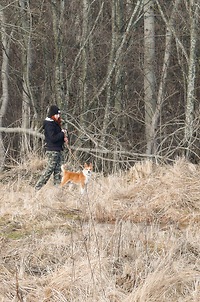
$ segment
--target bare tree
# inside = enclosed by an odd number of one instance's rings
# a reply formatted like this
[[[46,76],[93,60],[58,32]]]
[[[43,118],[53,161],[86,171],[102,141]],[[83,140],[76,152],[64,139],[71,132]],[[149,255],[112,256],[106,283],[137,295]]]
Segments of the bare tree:
[[[134,26],[140,20],[141,16],[142,2],[139,0],[136,3],[128,23],[127,26],[124,31],[123,34],[120,38],[120,44],[118,39],[117,44],[116,43],[116,38],[113,30],[112,35],[113,33],[112,44],[110,54],[109,62],[107,70],[107,74],[103,83],[95,96],[95,98],[99,98],[99,97],[104,90],[106,87],[107,89],[107,93],[105,109],[102,132],[102,141],[105,141],[106,131],[107,131],[110,117],[110,87],[112,78],[115,70],[120,61],[120,57],[124,56],[123,55],[123,52],[124,46],[128,38],[128,36],[130,32]],[[113,6],[113,10],[115,10],[115,1],[113,1],[112,4]],[[114,30],[116,29],[114,25]]]
[[[110,123],[111,106],[111,102],[112,94],[111,96],[112,84],[111,86],[112,80],[112,75],[110,79],[108,82],[106,89],[106,101],[104,117],[103,121],[102,134],[102,145],[104,146],[106,142],[106,134],[108,129],[109,121]],[[113,65],[116,53],[117,48],[116,31],[116,26],[117,28],[116,21],[116,10],[118,5],[117,1],[113,0],[112,1],[112,19],[111,17],[112,23],[112,37],[110,53],[109,57],[108,68],[108,73],[110,69],[111,70]]]
[[[123,54],[120,55],[116,63],[115,69],[107,85],[106,90],[106,102],[105,111],[102,130],[102,139],[103,145],[105,144],[106,134],[110,120],[111,113],[112,107],[116,111],[116,115],[121,112],[123,102],[122,97],[124,88],[123,85],[123,69],[122,62]],[[108,71],[112,69],[116,55],[116,53],[120,46],[121,42],[123,38],[123,30],[125,27],[125,21],[123,13],[124,12],[123,1],[121,0],[112,0],[112,29],[111,46],[108,65]],[[114,121],[115,128],[119,131],[123,124],[117,117]]]
[[[197,57],[198,28],[199,20],[199,1],[193,1],[185,2],[186,8],[185,13],[189,16],[188,20],[189,26],[189,32],[190,40],[189,53],[187,50],[188,47],[186,47],[179,37],[180,35],[175,26],[175,21],[178,14],[178,8],[180,0],[176,0],[173,5],[172,13],[171,13],[169,21],[165,15],[161,6],[160,2],[156,0],[159,10],[167,28],[166,37],[165,56],[162,75],[161,80],[166,78],[167,75],[165,67],[168,65],[166,60],[168,56],[168,63],[171,46],[172,37],[175,41],[177,46],[177,54],[180,66],[182,67],[183,76],[185,79],[186,84],[182,87],[186,87],[185,92],[185,102],[186,100],[185,112],[184,140],[183,144],[186,149],[185,155],[189,158],[191,151],[192,147],[194,138],[193,139],[194,126],[195,106],[194,106],[196,97],[195,94],[195,82],[197,74],[196,75]],[[165,80],[160,82],[158,97],[158,104],[162,105],[163,94],[165,85]],[[153,121],[156,121],[156,114]],[[186,70],[182,65],[183,66],[187,66]],[[181,10],[179,14],[182,14]],[[158,112],[157,116],[160,114]]]
[[[82,55],[81,62],[82,60],[81,77],[79,78],[80,90],[80,97],[79,95],[80,102],[80,106],[81,112],[85,112],[86,108],[87,108],[88,80],[87,81],[88,73],[88,65],[89,45],[89,40],[87,39],[89,32],[89,1],[87,0],[83,0],[82,3],[83,6],[82,31],[81,45],[83,46]],[[84,125],[84,120],[82,120],[82,125]]]
[[[162,107],[165,100],[166,81],[167,79],[168,72],[170,61],[171,52],[173,36],[172,31],[174,30],[174,26],[176,18],[178,7],[180,0],[177,0],[174,2],[172,11],[170,15],[170,19],[168,21],[166,18],[160,5],[159,1],[156,0],[158,7],[162,17],[165,22],[166,26],[165,41],[165,47],[162,65],[161,73],[159,79],[159,83],[156,101],[155,105],[153,106],[154,110],[152,113],[151,120],[149,120],[148,129],[150,139],[149,143],[147,140],[147,146],[152,144],[154,149],[152,149],[152,147],[147,148],[147,150],[150,150],[155,151],[153,152],[156,156],[157,149],[157,145],[158,125],[159,119],[161,115]],[[160,64],[161,66],[161,61]],[[148,151],[147,152],[149,155]]]
[[[197,30],[199,23],[199,16],[200,6],[199,1],[189,1],[189,9],[190,31],[190,49],[188,65],[187,88],[186,108],[185,111],[185,136],[186,152],[186,156],[189,157],[191,152],[192,144],[193,140],[194,124],[194,114],[195,106],[194,108],[195,100],[195,84],[196,74],[197,46],[197,40],[198,36],[197,34]]]
[[[59,1],[59,2],[55,0],[51,0],[52,15],[53,27],[54,42],[55,48],[55,61],[53,65],[54,67],[54,79],[55,79],[54,83],[55,99],[58,104],[61,105],[62,108],[66,106],[65,101],[65,85],[64,64],[64,34],[63,30],[64,24],[64,15],[66,3],[64,0]]]
[[[32,92],[31,80],[32,60],[32,15],[30,7],[30,3],[29,0],[19,0],[20,15],[21,23],[20,32],[21,30],[21,37],[23,42],[22,51],[22,68],[23,66],[22,73],[23,80],[22,109],[22,128],[27,128],[28,130],[31,126],[31,107],[34,111],[35,118],[37,116],[37,112],[34,103],[34,98]],[[28,135],[24,134],[21,141],[21,155],[25,155],[29,152],[31,148],[30,143],[30,138]]]
[[[155,129],[152,129],[152,119],[155,112],[156,106],[156,94],[155,71],[154,67],[156,62],[155,55],[155,36],[154,13],[154,0],[143,0],[144,6],[144,92],[145,114],[145,123],[146,141],[147,147],[146,151],[147,155],[154,154],[156,150],[154,133]]]
[[[118,118],[118,116],[121,116],[121,111],[125,109],[124,106],[124,102],[123,97],[125,88],[124,85],[124,74],[125,72],[123,64],[123,57],[121,56],[116,67],[114,86],[115,86],[114,93],[114,108],[116,112],[117,116],[115,120],[115,127],[117,130],[117,132],[121,130],[121,131],[125,131],[125,121]],[[125,26],[125,5],[124,0],[117,0],[115,5],[116,7],[115,12],[116,10],[115,27],[115,38],[117,47],[115,48],[118,48],[120,44],[123,37],[123,34]]]
[[[6,19],[4,13],[4,8],[1,4],[0,7],[0,27],[1,33],[2,53],[2,57],[1,74],[2,90],[2,94],[0,100],[0,127],[4,126],[3,125],[3,118],[6,113],[6,111],[8,107],[9,95],[8,90],[9,92],[8,84],[9,74],[9,59],[10,45],[12,34],[12,30],[9,34],[6,30]],[[3,169],[5,160],[5,153],[2,133],[0,130],[0,172]]]

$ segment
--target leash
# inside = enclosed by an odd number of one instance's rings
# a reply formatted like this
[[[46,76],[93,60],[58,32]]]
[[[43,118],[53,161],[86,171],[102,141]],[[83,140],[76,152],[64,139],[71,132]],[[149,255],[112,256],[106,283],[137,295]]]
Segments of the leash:
[[[64,134],[65,146],[67,146],[69,153],[70,154],[72,158],[74,158],[75,163],[76,163],[82,168],[83,168],[83,164],[82,166],[79,161],[74,155],[75,154],[73,154],[68,142],[68,135],[69,137],[68,132],[66,129],[63,129]]]
[[[65,144],[67,147],[70,155],[78,165],[82,168],[83,168],[83,165],[81,165],[79,160],[77,158],[73,153],[68,143],[65,143]]]

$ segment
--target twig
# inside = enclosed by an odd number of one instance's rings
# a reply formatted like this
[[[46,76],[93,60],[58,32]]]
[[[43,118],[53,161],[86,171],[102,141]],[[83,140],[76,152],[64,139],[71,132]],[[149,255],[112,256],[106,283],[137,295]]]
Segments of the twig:
[[[16,266],[16,294],[18,301],[23,302],[22,292],[21,294],[20,290],[19,285],[18,275],[18,271]]]

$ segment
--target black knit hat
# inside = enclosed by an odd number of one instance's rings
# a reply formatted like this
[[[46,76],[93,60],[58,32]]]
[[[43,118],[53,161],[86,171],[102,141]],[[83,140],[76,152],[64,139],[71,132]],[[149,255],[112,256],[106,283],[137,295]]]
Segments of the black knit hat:
[[[52,105],[52,107],[51,105],[48,111],[48,117],[50,118],[55,115],[58,114],[60,114],[60,110],[56,105]]]

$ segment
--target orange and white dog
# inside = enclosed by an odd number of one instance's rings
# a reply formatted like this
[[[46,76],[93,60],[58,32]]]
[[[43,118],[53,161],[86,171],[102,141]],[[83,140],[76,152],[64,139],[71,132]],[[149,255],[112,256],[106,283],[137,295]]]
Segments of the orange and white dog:
[[[85,193],[87,189],[87,185],[91,177],[93,167],[91,163],[88,166],[85,162],[83,170],[80,172],[73,172],[65,169],[65,165],[63,165],[61,166],[62,174],[61,186],[62,186],[66,183],[71,183],[80,184],[81,188],[81,194],[83,194]]]

